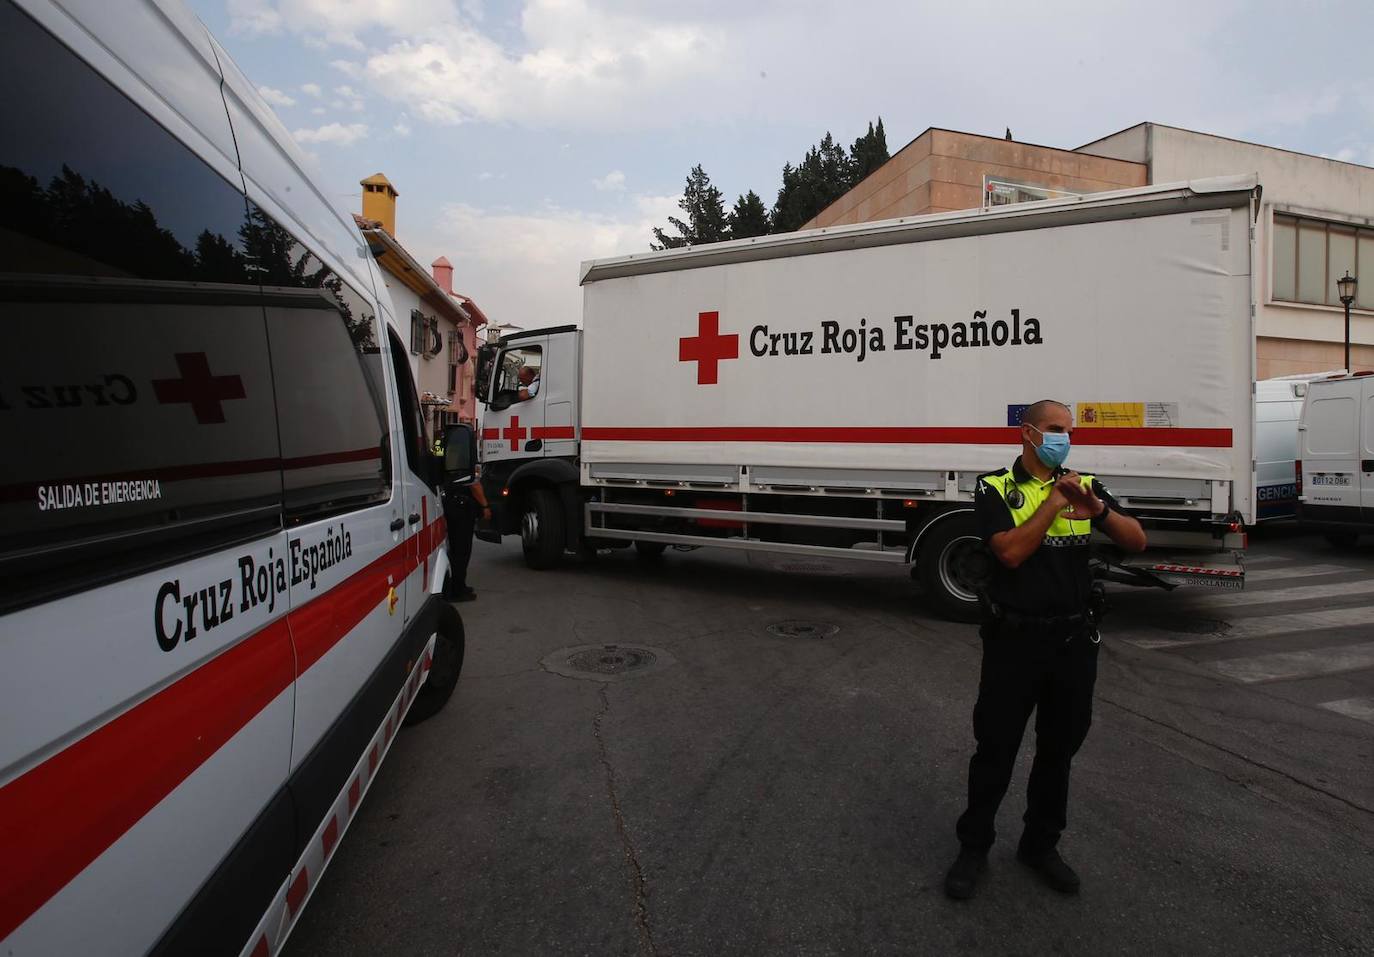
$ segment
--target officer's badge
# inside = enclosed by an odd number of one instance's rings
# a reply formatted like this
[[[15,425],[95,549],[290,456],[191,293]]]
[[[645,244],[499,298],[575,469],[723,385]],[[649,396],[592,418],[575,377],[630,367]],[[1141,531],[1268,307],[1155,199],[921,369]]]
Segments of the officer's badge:
[[[1020,509],[1025,503],[1025,496],[1019,488],[1014,487],[1007,492],[1006,499],[1009,507],[1013,509]]]

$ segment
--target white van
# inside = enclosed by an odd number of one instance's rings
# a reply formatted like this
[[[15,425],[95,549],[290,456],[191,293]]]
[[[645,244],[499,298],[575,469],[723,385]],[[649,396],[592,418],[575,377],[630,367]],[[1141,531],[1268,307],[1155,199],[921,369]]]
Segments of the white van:
[[[1260,522],[1296,517],[1298,497],[1297,474],[1298,428],[1304,398],[1310,381],[1338,373],[1325,372],[1313,374],[1288,376],[1256,381],[1255,386],[1256,519]]]
[[[0,461],[0,954],[277,953],[334,851],[403,719],[437,711],[456,686],[465,637],[456,611],[437,597],[447,572],[442,511],[406,351],[386,321],[382,287],[356,229],[305,176],[297,149],[250,85],[194,17],[174,4],[0,0],[0,76],[9,94],[0,116],[0,408],[5,452]],[[468,473],[476,444],[460,432],[449,440],[453,476]]]
[[[1305,399],[1300,426],[1301,446],[1299,515],[1303,524],[1326,532],[1335,543],[1351,544],[1360,533],[1374,532],[1374,372],[1366,371],[1311,382]]]

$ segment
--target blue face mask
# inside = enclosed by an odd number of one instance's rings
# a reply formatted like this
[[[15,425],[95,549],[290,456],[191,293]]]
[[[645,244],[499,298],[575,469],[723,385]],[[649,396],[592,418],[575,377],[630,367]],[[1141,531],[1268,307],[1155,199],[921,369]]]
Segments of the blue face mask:
[[[1062,466],[1068,457],[1071,445],[1070,436],[1066,433],[1046,433],[1031,425],[1043,437],[1041,443],[1036,449],[1037,458],[1048,467],[1053,469]]]

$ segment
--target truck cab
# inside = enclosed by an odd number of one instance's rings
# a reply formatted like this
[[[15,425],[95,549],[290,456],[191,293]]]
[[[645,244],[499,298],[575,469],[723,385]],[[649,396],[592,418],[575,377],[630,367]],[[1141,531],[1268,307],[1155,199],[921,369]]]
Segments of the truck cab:
[[[493,508],[492,522],[477,529],[478,538],[497,543],[502,535],[520,533],[527,560],[541,568],[555,563],[565,548],[579,541],[581,509],[576,497],[581,345],[581,331],[572,325],[517,332],[479,349],[476,393],[485,408],[481,433],[482,485]]]
[[[1323,531],[1335,543],[1352,545],[1360,534],[1374,533],[1374,372],[1366,371],[1311,382],[1305,398],[1300,425],[1300,484],[1299,517],[1304,525]]]

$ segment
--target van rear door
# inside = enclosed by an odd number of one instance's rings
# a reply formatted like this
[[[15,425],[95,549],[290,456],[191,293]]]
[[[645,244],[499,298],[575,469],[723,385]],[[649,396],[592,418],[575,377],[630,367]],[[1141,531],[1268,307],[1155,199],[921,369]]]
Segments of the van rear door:
[[[1360,408],[1358,401],[1359,380],[1345,379],[1313,383],[1310,388],[1303,420],[1303,504],[1305,517],[1319,521],[1358,521],[1360,508],[1360,486],[1359,482]]]

